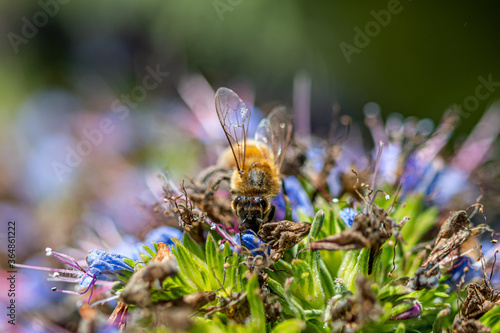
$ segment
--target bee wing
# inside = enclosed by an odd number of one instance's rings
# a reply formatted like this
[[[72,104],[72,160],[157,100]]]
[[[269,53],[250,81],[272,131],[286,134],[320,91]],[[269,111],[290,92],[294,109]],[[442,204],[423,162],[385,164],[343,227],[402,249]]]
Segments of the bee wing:
[[[256,144],[262,143],[268,146],[271,150],[273,154],[277,169],[280,170],[283,162],[286,150],[291,138],[292,125],[287,117],[286,108],[283,106],[279,106],[274,108],[267,118],[264,119],[260,122],[255,135]]]
[[[230,89],[222,87],[217,90],[215,97],[215,102],[217,114],[220,122],[228,140],[235,159],[238,170],[241,171],[244,166],[246,147],[246,141],[250,117],[251,113],[244,103],[235,92]]]

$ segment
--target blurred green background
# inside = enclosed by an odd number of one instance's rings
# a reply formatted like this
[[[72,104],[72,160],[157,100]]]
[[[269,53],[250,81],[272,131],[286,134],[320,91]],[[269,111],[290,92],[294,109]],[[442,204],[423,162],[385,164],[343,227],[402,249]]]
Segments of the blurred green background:
[[[175,96],[178,79],[186,73],[201,72],[214,87],[226,85],[235,78],[243,78],[255,88],[256,105],[273,100],[292,104],[293,78],[298,72],[307,71],[312,78],[312,124],[320,131],[326,131],[332,103],[339,102],[341,111],[359,119],[363,105],[371,100],[380,104],[384,115],[394,112],[439,120],[444,110],[452,104],[460,104],[470,95],[474,96],[479,75],[500,83],[500,36],[499,3],[492,1],[451,1],[443,2],[401,1],[263,1],[259,0],[105,1],[64,0],[59,1],[3,2],[0,6],[1,27],[4,37],[1,45],[0,112],[3,121],[9,121],[29,93],[46,86],[61,86],[78,94],[89,108],[96,99],[91,87],[85,86],[87,77],[97,76],[118,94],[136,85],[143,75],[145,66],[158,63],[170,73],[168,81],[153,93],[164,98]],[[365,30],[367,24],[375,19],[371,11],[379,12],[392,6],[397,9],[386,26],[374,31],[368,45],[353,54],[348,62],[339,45],[343,42],[355,46],[355,27]],[[32,22],[37,13],[43,9],[42,3],[55,12],[33,37],[19,44],[17,54],[8,35],[12,33],[22,36],[23,16]],[[500,96],[498,87],[474,108],[469,118],[460,125],[459,132],[469,131],[489,103]]]

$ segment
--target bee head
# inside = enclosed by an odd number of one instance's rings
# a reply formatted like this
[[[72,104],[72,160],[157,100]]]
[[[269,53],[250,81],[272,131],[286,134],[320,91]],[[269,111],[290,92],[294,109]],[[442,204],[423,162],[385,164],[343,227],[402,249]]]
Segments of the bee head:
[[[232,203],[232,208],[236,215],[242,219],[250,221],[262,221],[265,215],[269,211],[270,205],[267,199],[261,196],[240,196],[235,197]]]

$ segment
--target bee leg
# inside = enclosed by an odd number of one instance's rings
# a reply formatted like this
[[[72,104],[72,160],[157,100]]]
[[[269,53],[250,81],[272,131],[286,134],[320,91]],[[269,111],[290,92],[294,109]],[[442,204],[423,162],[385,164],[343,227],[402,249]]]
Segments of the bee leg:
[[[231,179],[230,177],[226,175],[219,178],[212,186],[212,190],[213,192],[217,191],[222,181],[230,181]]]
[[[271,205],[271,207],[268,213],[267,214],[265,221],[266,222],[271,222],[274,218],[276,210],[276,207],[273,205]]]
[[[242,240],[242,232],[243,232],[247,229],[246,222],[248,220],[244,219],[243,220],[241,224],[240,224],[238,228],[239,230],[240,245],[242,246],[243,245]]]
[[[242,237],[242,232],[248,230],[247,221],[245,218],[242,223],[239,226],[239,231],[240,245],[243,246]]]
[[[205,194],[204,199],[204,205],[206,205],[213,196],[218,189],[223,180],[231,181],[229,176],[222,176],[209,188]]]
[[[201,181],[202,183],[206,183],[214,174],[219,173],[223,173],[228,174],[228,171],[224,169],[220,168],[216,168],[212,170],[211,170],[205,175],[203,177]],[[228,177],[229,179],[229,176],[222,176],[224,177]]]

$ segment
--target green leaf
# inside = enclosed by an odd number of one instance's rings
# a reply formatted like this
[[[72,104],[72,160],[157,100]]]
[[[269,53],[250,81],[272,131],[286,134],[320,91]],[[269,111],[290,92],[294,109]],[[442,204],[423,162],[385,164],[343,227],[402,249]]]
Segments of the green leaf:
[[[320,333],[325,332],[324,328],[323,327],[325,324],[319,321],[318,319],[314,318],[309,320],[306,322],[306,329],[303,331],[310,333]]]
[[[192,238],[189,234],[190,233],[185,232],[183,237],[182,244],[192,253],[196,255],[201,259],[204,261],[206,260],[205,254],[204,253],[199,246]]]
[[[264,306],[263,302],[260,297],[260,288],[258,280],[258,276],[256,274],[252,274],[249,279],[246,290],[247,292],[247,301],[248,299],[251,315],[251,322],[253,322],[258,332],[265,333],[265,322],[266,320]]]
[[[314,288],[313,274],[309,265],[303,260],[296,259],[292,263],[292,272],[294,277],[295,277],[293,285],[294,294],[296,295],[307,303],[316,302],[316,294]]]
[[[306,319],[306,315],[303,308],[299,303],[294,297],[292,294],[291,287],[294,279],[292,278],[288,278],[285,282],[284,288],[285,292],[285,298],[288,304],[289,309],[292,311],[295,317],[304,320]]]
[[[317,238],[323,226],[325,217],[325,214],[323,210],[319,210],[316,214],[312,223],[310,231],[305,243],[306,244],[306,248],[308,248],[309,243],[313,240]]]
[[[181,274],[185,275],[188,278],[195,284],[198,289],[198,291],[211,290],[208,272],[208,267],[206,263],[196,256],[187,250],[180,242],[176,241],[176,247],[173,252],[178,262]]]
[[[379,300],[386,300],[389,298],[397,299],[396,298],[402,295],[406,295],[412,292],[413,291],[409,288],[405,286],[400,285],[396,286],[386,285],[380,289],[378,294],[377,297]]]
[[[443,332],[443,328],[444,324],[445,321],[449,321],[447,326],[451,325],[450,318],[451,309],[442,309],[438,314],[433,324],[433,333],[439,333]]]
[[[134,261],[128,258],[124,258],[123,261],[132,268],[135,269],[135,268],[137,265],[138,264]]]
[[[329,299],[335,295],[334,289],[333,287],[334,281],[323,260],[322,259],[320,251],[317,251],[320,257],[318,261],[319,270],[321,278],[323,282],[323,288],[325,291],[326,295],[326,299]]]
[[[500,332],[500,305],[496,305],[481,317],[479,320],[481,322],[485,325],[491,327],[491,332]]]
[[[339,275],[345,282],[347,286],[351,291],[355,291],[355,283],[356,277],[359,273],[368,277],[368,264],[370,252],[370,248],[363,248],[365,249],[351,251],[347,251],[345,255],[340,269],[339,270]]]
[[[305,322],[302,321],[297,319],[288,319],[275,326],[271,331],[271,333],[299,333],[303,330],[304,330],[306,326]]]
[[[279,296],[283,298],[285,298],[285,291],[283,285],[274,279],[269,276],[266,280],[266,282],[269,286],[273,292],[274,292]]]
[[[289,200],[287,195],[284,195],[285,205],[285,220],[292,221],[292,208]]]
[[[228,332],[226,326],[221,323],[219,317],[214,317],[212,320],[198,317],[195,318],[193,326],[189,330],[190,333],[221,333]],[[159,333],[164,331],[159,330],[157,331],[153,331]],[[168,332],[165,328],[165,332]]]
[[[205,247],[206,251],[206,259],[209,272],[210,282],[213,289],[217,289],[221,287],[224,279],[224,262],[222,254],[217,245],[217,244],[210,233],[207,238]]]
[[[404,333],[406,332],[406,328],[404,324],[402,323],[400,323],[397,328],[395,332],[396,333]]]
[[[412,219],[406,223],[411,225],[410,226],[411,231],[406,232],[407,225],[402,229],[404,238],[407,243],[405,246],[405,250],[409,249],[422,240],[423,237],[437,224],[438,220],[439,208],[437,207],[432,207],[418,214],[409,215]]]
[[[144,245],[142,246],[151,257],[154,257],[156,255],[156,251],[155,251],[149,248],[151,247],[148,247],[150,246]]]

